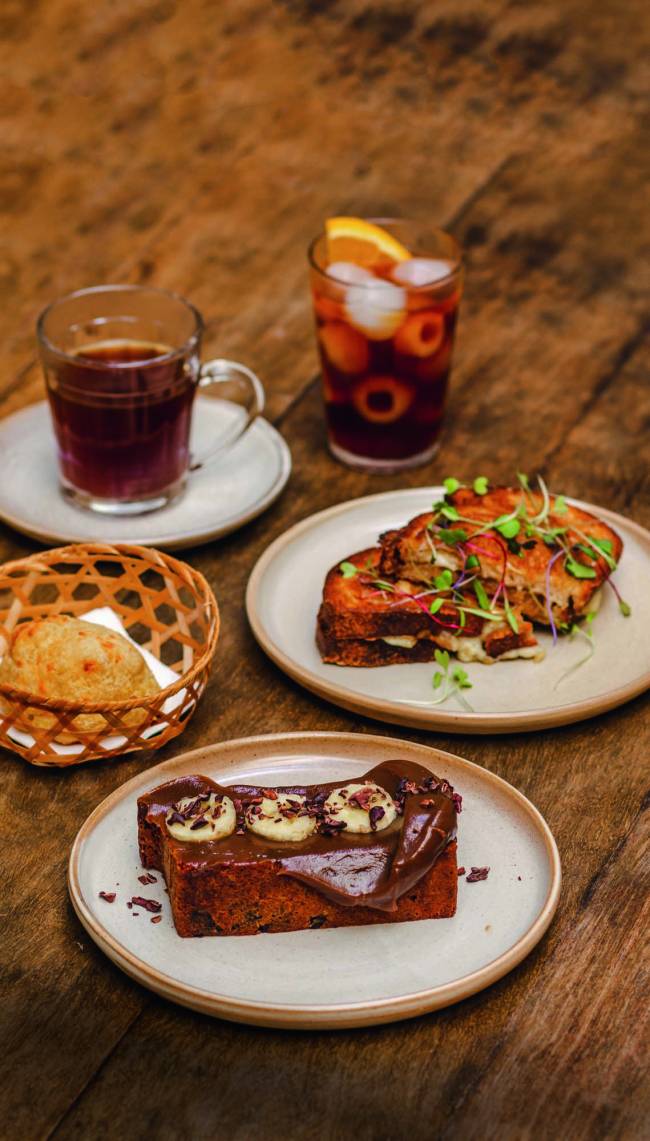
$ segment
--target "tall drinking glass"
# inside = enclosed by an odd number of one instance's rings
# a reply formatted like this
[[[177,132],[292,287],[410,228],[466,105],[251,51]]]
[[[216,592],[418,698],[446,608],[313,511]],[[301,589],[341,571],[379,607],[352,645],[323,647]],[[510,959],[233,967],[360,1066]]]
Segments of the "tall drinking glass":
[[[350,466],[375,471],[392,471],[423,464],[436,452],[443,419],[463,277],[461,252],[454,238],[443,231],[407,221],[376,219],[370,220],[398,240],[406,256],[397,261],[379,254],[374,264],[368,264],[367,250],[362,264],[354,261],[354,245],[350,246],[350,258],[333,261],[326,232],[313,240],[309,252],[311,284],[322,373],[329,446],[334,456]]]

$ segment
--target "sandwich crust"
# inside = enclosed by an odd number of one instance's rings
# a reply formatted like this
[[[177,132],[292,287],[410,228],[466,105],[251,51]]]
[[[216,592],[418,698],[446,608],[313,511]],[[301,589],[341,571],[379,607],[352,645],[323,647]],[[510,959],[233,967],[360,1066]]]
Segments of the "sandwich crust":
[[[592,514],[569,504],[562,513],[555,511],[556,497],[550,497],[550,509],[546,524],[550,528],[565,528],[564,541],[571,548],[575,561],[593,571],[595,577],[577,578],[568,571],[558,546],[550,546],[539,536],[526,537],[526,545],[513,552],[505,538],[488,525],[498,517],[511,515],[523,501],[531,516],[541,509],[543,501],[540,493],[496,486],[481,497],[470,488],[462,488],[447,497],[447,502],[456,509],[461,519],[452,523],[433,511],[418,515],[404,527],[384,534],[381,539],[380,573],[387,577],[401,577],[416,583],[428,584],[441,567],[461,568],[464,554],[475,554],[480,564],[478,574],[485,583],[496,584],[504,579],[510,603],[528,619],[546,625],[550,624],[546,598],[547,584],[553,618],[559,624],[569,624],[586,612],[594,595],[611,573],[606,559],[599,556],[591,558],[580,548],[586,538],[611,543],[610,557],[617,563],[624,547],[622,541],[615,531]],[[437,535],[440,527],[465,531],[468,540],[449,544]]]
[[[345,561],[358,569],[358,573],[346,576],[338,563],[327,574],[317,624],[317,643],[322,659],[331,664],[368,667],[434,660],[436,649],[444,649],[458,654],[460,661],[478,660],[488,664],[504,657],[537,657],[541,654],[530,624],[517,614],[518,630],[516,634],[504,620],[489,622],[474,614],[466,613],[464,626],[460,626],[459,609],[448,596],[434,616],[428,607],[431,601],[416,584],[399,579],[381,589],[381,581],[377,582],[381,557],[380,548],[370,548],[349,556]],[[467,605],[476,608],[475,596],[467,594]]]

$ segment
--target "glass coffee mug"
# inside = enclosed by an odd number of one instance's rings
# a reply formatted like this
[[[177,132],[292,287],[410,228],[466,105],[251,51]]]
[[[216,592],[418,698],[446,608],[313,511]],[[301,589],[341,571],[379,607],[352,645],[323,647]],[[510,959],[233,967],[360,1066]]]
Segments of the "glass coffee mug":
[[[147,286],[115,285],[90,288],[70,294],[47,307],[37,322],[37,335],[58,450],[61,483],[64,494],[76,504],[98,512],[129,516],[159,509],[180,494],[193,469],[227,450],[245,433],[264,407],[264,392],[260,381],[247,366],[221,358],[201,364],[200,351],[204,323],[198,311],[180,296]],[[223,403],[223,428],[206,456],[191,456],[189,444],[192,409],[196,388],[214,387]]]

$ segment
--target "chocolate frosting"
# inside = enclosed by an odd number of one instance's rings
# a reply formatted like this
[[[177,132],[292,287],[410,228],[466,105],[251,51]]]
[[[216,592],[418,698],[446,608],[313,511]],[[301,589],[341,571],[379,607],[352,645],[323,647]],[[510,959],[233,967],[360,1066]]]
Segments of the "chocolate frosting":
[[[330,791],[345,784],[369,781],[376,783],[403,805],[403,813],[384,830],[361,834],[342,832],[329,836],[319,832],[297,843],[265,839],[249,831],[234,833],[225,839],[194,842],[175,840],[167,831],[164,819],[172,804],[185,797],[212,791],[231,797],[236,803],[240,820],[249,798],[261,795],[263,787],[246,785],[222,786],[204,776],[179,777],[138,798],[139,816],[158,826],[184,866],[196,871],[220,863],[254,863],[260,859],[278,861],[278,873],[304,882],[337,904],[348,906],[365,906],[387,912],[396,911],[397,901],[429,871],[445,847],[456,835],[456,804],[451,786],[416,763],[397,759],[381,763],[359,777],[307,786],[280,786],[276,791],[304,795],[310,800],[328,795]],[[404,792],[404,782],[409,782],[410,791]]]

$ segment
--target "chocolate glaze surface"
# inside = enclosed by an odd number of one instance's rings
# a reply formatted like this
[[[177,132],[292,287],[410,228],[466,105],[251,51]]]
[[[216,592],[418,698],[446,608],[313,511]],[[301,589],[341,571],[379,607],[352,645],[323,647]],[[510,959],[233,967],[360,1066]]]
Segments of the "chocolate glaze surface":
[[[306,786],[277,786],[277,791],[305,795],[309,800],[325,798],[330,791],[345,784],[370,781],[380,785],[403,806],[403,812],[385,830],[361,834],[342,832],[330,836],[319,833],[297,843],[268,840],[248,831],[217,840],[190,842],[176,840],[166,831],[165,818],[171,806],[182,798],[212,791],[232,797],[240,820],[250,799],[261,794],[264,786],[237,785],[223,786],[206,777],[195,775],[177,778],[138,798],[138,817],[161,829],[166,841],[185,868],[197,871],[222,863],[248,864],[261,860],[277,861],[278,873],[304,882],[334,902],[346,906],[365,906],[388,912],[397,910],[397,900],[428,872],[446,846],[456,835],[457,816],[452,787],[418,764],[397,759],[381,763],[358,777]],[[412,783],[416,791],[400,792],[404,780]]]

